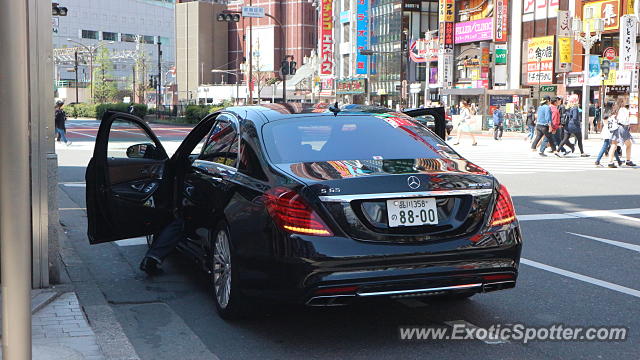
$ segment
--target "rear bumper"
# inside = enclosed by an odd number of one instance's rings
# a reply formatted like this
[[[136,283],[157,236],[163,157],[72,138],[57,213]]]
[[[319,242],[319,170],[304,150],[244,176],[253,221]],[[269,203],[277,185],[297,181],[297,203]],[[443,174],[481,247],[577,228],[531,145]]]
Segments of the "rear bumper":
[[[387,244],[363,242],[341,237],[322,238],[311,236],[286,235],[287,248],[284,253],[263,261],[253,261],[243,273],[243,284],[247,285],[244,290],[249,295],[272,298],[311,305],[337,305],[360,298],[383,297],[401,297],[422,296],[461,292],[484,292],[512,288],[516,284],[522,242],[519,228],[515,222],[477,241],[466,239],[457,239],[424,244]],[[250,274],[264,274],[259,279]]]

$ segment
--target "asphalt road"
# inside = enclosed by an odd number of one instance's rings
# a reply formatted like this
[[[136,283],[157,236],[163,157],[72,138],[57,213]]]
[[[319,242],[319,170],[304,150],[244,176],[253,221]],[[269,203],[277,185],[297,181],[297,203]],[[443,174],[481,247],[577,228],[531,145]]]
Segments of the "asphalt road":
[[[379,301],[338,308],[312,308],[281,306],[261,309],[255,319],[229,323],[217,317],[205,276],[184,255],[176,254],[165,262],[163,276],[148,278],[136,268],[147,247],[139,239],[91,246],[87,243],[84,191],[84,171],[92,150],[97,121],[71,122],[72,146],[58,145],[61,219],[78,254],[88,266],[89,274],[83,274],[104,294],[141,359],[200,359],[217,357],[221,359],[411,359],[434,358],[449,359],[490,357],[496,359],[637,359],[640,327],[640,168],[603,169],[594,167],[594,158],[541,158],[529,151],[520,137],[496,141],[482,136],[476,148],[464,141],[457,149],[477,164],[493,172],[512,194],[524,236],[523,260],[516,289],[477,295],[466,301],[442,302],[415,300]],[[494,325],[523,324],[529,327],[546,327],[556,324],[568,326],[622,326],[628,329],[627,340],[614,342],[562,341],[483,341],[479,339],[455,340],[400,340],[399,327],[407,326],[452,328],[453,324],[484,328]],[[175,148],[186,127],[154,126],[169,148]],[[601,141],[589,140],[586,151],[595,154]],[[638,145],[634,150],[635,161],[640,160]]]

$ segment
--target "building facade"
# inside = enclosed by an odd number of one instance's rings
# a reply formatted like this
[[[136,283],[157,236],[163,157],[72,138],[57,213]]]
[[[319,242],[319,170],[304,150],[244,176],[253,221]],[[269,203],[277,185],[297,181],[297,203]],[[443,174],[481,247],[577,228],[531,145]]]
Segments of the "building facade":
[[[158,42],[161,42],[162,57],[161,62],[163,84],[172,83],[171,70],[175,63],[175,29],[174,16],[175,0],[64,0],[59,3],[68,8],[68,15],[64,17],[53,17],[53,49],[76,48],[83,50],[79,43],[91,48],[102,44],[109,49],[114,58],[114,70],[109,80],[117,83],[119,88],[124,89],[132,86],[134,60],[129,56],[137,47],[141,47],[147,58],[149,74],[157,74]],[[56,85],[63,87],[75,81],[75,74],[69,71],[73,66],[73,58],[68,56],[58,59],[55,70]],[[84,86],[89,81],[90,73],[88,62],[83,56],[78,71],[78,80]]]

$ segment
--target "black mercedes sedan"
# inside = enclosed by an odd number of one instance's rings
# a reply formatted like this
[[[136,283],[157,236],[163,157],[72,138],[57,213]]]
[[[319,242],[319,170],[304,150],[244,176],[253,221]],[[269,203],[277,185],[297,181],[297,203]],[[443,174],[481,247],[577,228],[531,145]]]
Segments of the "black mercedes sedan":
[[[359,299],[378,297],[433,297],[464,298],[480,293],[515,287],[523,240],[508,189],[482,168],[464,159],[414,116],[431,115],[443,121],[443,112],[436,109],[412,110],[408,115],[383,108],[351,105],[340,108],[326,105],[269,104],[258,106],[233,107],[208,115],[189,133],[170,158],[146,122],[128,113],[107,112],[102,120],[86,175],[89,241],[93,244],[158,233],[174,216],[184,219],[186,237],[179,249],[192,256],[209,276],[219,315],[228,319],[240,314],[257,299],[300,303],[312,306],[344,305]]]

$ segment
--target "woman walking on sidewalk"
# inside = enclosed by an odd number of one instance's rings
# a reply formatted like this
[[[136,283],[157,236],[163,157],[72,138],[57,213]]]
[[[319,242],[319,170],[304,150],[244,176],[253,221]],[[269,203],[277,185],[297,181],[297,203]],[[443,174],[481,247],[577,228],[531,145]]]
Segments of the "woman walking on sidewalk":
[[[565,144],[569,144],[569,140],[572,135],[576,137],[578,147],[581,153],[581,157],[588,157],[589,155],[584,152],[582,139],[581,126],[581,117],[580,112],[578,106],[579,98],[576,94],[569,96],[569,113],[563,139],[562,140],[558,148],[562,148]]]
[[[478,145],[476,139],[470,128],[470,124],[472,117],[471,113],[472,113],[469,103],[466,99],[462,103],[460,110],[460,115],[461,119],[458,125],[456,143],[453,145],[458,145],[460,141],[462,133],[468,133],[471,137],[473,141],[472,145],[474,146]]]
[[[65,111],[61,109],[63,108],[64,102],[65,101],[59,100],[55,102],[55,123],[56,141],[63,141],[68,147],[72,143],[67,139],[66,134],[66,123],[65,125],[67,119]]]
[[[526,115],[526,123],[529,133],[525,136],[524,140],[526,141],[527,140],[532,141],[534,137],[535,133],[535,127],[536,121],[535,116],[536,116],[534,107],[532,105],[529,109],[528,113]]]
[[[613,160],[617,144],[624,144],[626,151],[626,159],[625,166],[636,166],[636,164],[631,161],[631,149],[633,141],[629,128],[629,106],[626,102],[626,98],[621,96],[617,99],[613,109],[618,126],[611,134],[611,150],[609,153],[609,162],[608,167],[615,168],[616,166],[613,161]]]

